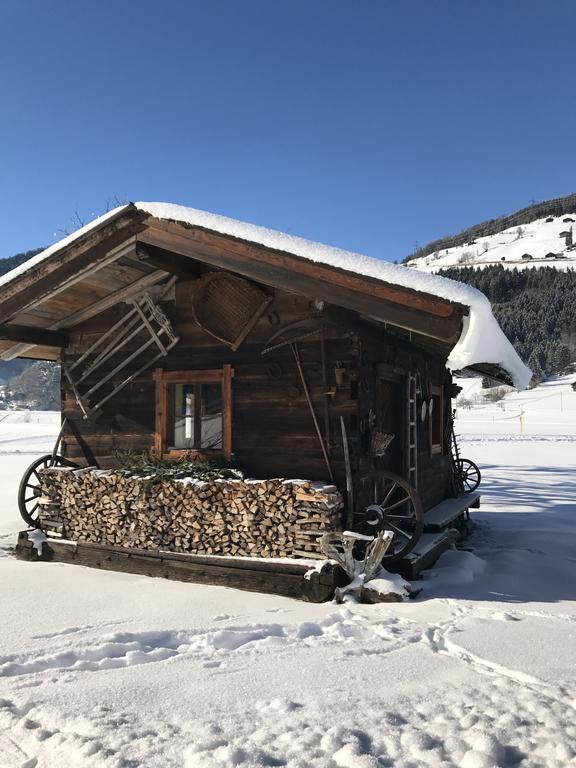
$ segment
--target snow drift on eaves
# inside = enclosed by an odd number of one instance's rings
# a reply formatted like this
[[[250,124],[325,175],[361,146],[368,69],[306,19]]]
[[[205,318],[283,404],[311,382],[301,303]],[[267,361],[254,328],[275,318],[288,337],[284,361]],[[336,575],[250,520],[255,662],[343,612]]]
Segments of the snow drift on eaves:
[[[447,362],[447,368],[457,370],[479,363],[490,363],[498,365],[508,372],[517,388],[524,389],[530,380],[531,372],[523,363],[493,317],[489,301],[482,293],[470,286],[435,275],[408,269],[403,266],[358,254],[208,212],[169,203],[137,202],[135,207],[157,218],[176,221],[210,230],[292,254],[298,257],[346,271],[429,294],[470,307],[470,315],[464,321],[463,331]],[[7,284],[91,230],[130,206],[122,206],[105,214],[47,249],[0,278],[0,286]]]

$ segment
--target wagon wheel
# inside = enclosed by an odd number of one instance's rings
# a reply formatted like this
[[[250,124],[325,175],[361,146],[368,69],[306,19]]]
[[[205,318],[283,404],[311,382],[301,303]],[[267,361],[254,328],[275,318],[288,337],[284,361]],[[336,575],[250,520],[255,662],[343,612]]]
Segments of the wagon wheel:
[[[416,491],[406,480],[395,474],[386,470],[372,472],[360,481],[360,500],[365,511],[358,516],[365,520],[362,532],[375,534],[380,530],[389,530],[393,532],[394,538],[382,561],[384,566],[399,561],[414,548],[423,531],[424,519],[421,501]],[[378,523],[371,526],[368,520],[378,518]]]
[[[39,499],[41,495],[41,488],[39,470],[55,466],[77,467],[79,465],[74,462],[59,455],[47,454],[34,461],[27,469],[20,483],[18,494],[18,504],[20,513],[25,522],[32,527],[38,527],[40,510]]]
[[[455,463],[455,477],[457,485],[463,492],[470,493],[477,489],[481,480],[481,473],[477,465],[468,459],[457,459]]]

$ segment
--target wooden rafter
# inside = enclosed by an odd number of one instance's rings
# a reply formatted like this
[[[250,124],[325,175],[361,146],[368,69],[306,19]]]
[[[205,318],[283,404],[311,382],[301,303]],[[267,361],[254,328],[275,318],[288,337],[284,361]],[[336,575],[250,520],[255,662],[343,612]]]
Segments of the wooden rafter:
[[[129,300],[160,282],[167,277],[167,273],[161,269],[146,275],[131,284],[116,291],[86,307],[51,324],[46,331],[56,331],[62,328],[70,329],[118,304]],[[30,350],[35,345],[30,343],[17,344],[0,354],[0,360],[11,360]]]
[[[140,223],[130,221],[121,226],[117,225],[105,231],[97,230],[92,237],[74,244],[63,250],[61,254],[56,254],[42,262],[23,276],[3,286],[3,294],[0,313],[0,323],[10,319],[16,314],[38,305],[47,298],[63,291],[99,270],[107,264],[114,262],[134,249],[134,236],[145,227]]]

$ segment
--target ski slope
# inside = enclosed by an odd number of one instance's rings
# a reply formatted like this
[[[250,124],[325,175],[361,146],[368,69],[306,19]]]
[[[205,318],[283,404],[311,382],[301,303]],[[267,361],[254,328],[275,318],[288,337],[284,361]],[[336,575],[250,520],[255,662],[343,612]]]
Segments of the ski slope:
[[[552,405],[570,388],[568,381],[539,387],[509,405],[539,416],[544,433],[504,431],[514,422],[498,421],[497,431],[467,431],[492,424],[481,408],[458,420],[463,455],[477,462],[483,471],[482,508],[472,512],[476,527],[464,550],[449,550],[416,586],[422,589],[415,601],[371,606],[300,603],[286,598],[95,570],[64,564],[18,562],[10,552],[21,524],[14,500],[18,479],[34,456],[16,453],[37,441],[39,423],[23,421],[0,465],[0,762],[2,768],[372,768],[565,768],[576,765],[576,578],[573,543],[576,537],[576,454]]]

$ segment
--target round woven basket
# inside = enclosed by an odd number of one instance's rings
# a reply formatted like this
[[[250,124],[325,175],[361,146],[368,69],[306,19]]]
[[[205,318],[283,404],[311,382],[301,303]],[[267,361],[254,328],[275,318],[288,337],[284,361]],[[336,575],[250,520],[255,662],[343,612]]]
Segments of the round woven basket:
[[[244,279],[225,272],[212,272],[204,275],[195,283],[192,302],[195,319],[200,326],[213,336],[232,348],[236,347],[245,334],[246,328],[268,298],[266,294],[256,286]]]

